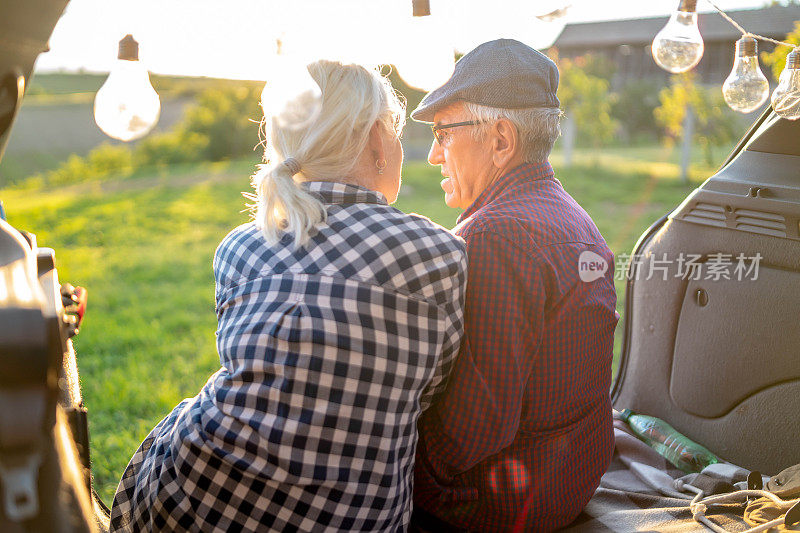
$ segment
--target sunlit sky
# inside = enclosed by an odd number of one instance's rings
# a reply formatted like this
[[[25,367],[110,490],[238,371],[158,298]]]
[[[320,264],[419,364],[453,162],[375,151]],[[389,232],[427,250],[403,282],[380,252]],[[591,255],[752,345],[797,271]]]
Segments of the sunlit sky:
[[[379,63],[436,64],[436,58],[454,49],[465,53],[481,42],[500,37],[512,37],[538,48],[546,47],[557,37],[565,23],[572,22],[665,15],[675,9],[679,0],[435,0],[431,0],[431,17],[412,20],[410,0],[71,0],[50,41],[51,51],[40,56],[37,65],[39,71],[68,70],[109,71],[116,57],[117,41],[128,32],[140,42],[140,58],[150,71],[162,74],[207,76],[262,80],[267,79],[277,39],[281,39],[284,54],[310,59],[320,57]],[[567,16],[555,22],[544,23],[534,16],[565,4],[572,3]],[[721,8],[728,10],[758,7],[764,4],[764,0],[716,0]],[[714,10],[706,1],[699,0],[700,11]]]

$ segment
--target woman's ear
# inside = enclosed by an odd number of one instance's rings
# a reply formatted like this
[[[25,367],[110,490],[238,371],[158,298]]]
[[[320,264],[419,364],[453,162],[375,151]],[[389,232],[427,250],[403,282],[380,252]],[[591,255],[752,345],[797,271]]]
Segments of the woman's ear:
[[[369,133],[368,146],[369,153],[374,157],[375,161],[385,160],[384,133],[384,126],[378,121],[376,121],[371,128]]]
[[[520,141],[517,129],[508,119],[502,118],[495,122],[491,131],[493,162],[499,168],[504,168],[518,156]]]

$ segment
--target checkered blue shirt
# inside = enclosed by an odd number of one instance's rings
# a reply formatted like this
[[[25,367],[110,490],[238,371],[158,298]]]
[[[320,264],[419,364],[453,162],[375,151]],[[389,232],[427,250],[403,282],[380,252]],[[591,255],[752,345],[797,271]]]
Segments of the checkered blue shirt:
[[[323,199],[329,216],[308,244],[296,250],[288,234],[278,245],[268,246],[253,223],[237,227],[219,245],[214,260],[218,322],[217,343],[221,366],[196,397],[182,401],[148,436],[133,457],[122,478],[112,507],[112,529],[223,531],[402,531],[409,523],[417,419],[442,387],[458,350],[462,331],[466,262],[464,241],[421,216],[409,215],[389,206],[380,193],[342,183],[312,182],[303,185]]]

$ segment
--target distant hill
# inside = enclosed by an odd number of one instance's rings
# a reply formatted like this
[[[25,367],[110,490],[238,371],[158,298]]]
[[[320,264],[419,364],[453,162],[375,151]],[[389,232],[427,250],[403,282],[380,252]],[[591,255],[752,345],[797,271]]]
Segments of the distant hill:
[[[86,93],[95,93],[105,81],[107,74],[87,73],[46,73],[35,73],[25,96],[50,95],[62,95]],[[150,77],[154,87],[161,97],[193,96],[205,89],[217,87],[246,86],[262,86],[264,82],[235,80],[201,77],[168,76],[151,74]]]
[[[0,167],[0,186],[15,183],[33,174],[54,169],[71,154],[84,155],[101,143],[119,144],[100,131],[93,119],[93,103],[96,92],[105,81],[107,75],[94,73],[58,73],[35,73],[27,90],[23,105],[12,131],[11,137]],[[161,117],[155,131],[167,131],[180,120],[187,106],[192,104],[196,96],[206,89],[237,87],[262,87],[264,82],[198,77],[164,76],[151,74],[151,80],[162,101]],[[427,127],[409,120],[403,138],[403,143],[407,159],[425,159],[432,138]],[[389,69],[389,77],[393,85],[406,98],[409,112],[415,108],[424,94],[406,86],[393,69]]]
[[[107,78],[107,74],[85,73],[35,73],[28,88],[21,111],[16,119],[6,151],[0,166],[0,185],[13,183],[33,174],[55,168],[71,154],[84,155],[101,143],[117,144],[121,142],[108,138],[95,124],[93,114],[93,103],[95,94]],[[264,82],[220,79],[212,78],[151,75],[151,80],[162,101],[161,117],[155,131],[167,131],[180,120],[186,107],[191,104],[199,93],[207,89],[244,86],[260,87]]]

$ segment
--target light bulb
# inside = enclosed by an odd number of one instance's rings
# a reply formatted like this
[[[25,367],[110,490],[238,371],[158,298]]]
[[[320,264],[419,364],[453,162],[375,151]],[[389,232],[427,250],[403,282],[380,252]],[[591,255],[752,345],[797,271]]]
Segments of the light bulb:
[[[774,111],[780,116],[789,120],[797,120],[800,116],[800,48],[797,48],[788,54],[785,68],[780,76],[779,83],[772,96],[771,100]]]
[[[413,16],[415,17],[430,16],[430,4],[429,0],[412,0],[412,4]]]
[[[439,87],[447,81],[454,71],[455,59],[454,49],[442,34],[442,23],[433,16],[415,17],[405,24],[402,33],[405,37],[402,42],[398,41],[394,47],[394,57],[393,62],[397,68],[397,72],[406,84],[413,88],[425,91],[430,91]]]
[[[151,84],[148,73],[138,59],[138,44],[130,34],[119,42],[119,50],[118,59],[104,84],[97,92],[94,103],[94,112],[95,120],[100,129],[109,136],[124,141],[131,141],[142,137],[151,131],[159,119],[160,111],[160,99]]]
[[[697,0],[681,0],[679,7],[671,16],[667,24],[655,37],[652,46],[652,54],[655,61],[661,68],[673,73],[685,72],[697,65],[703,56],[704,46],[703,40],[698,28],[696,8]]]
[[[760,69],[757,56],[757,44],[755,38],[745,36],[737,41],[734,64],[731,73],[725,81],[722,88],[723,95],[726,102],[733,110],[742,113],[749,113],[757,109],[765,102],[769,95],[769,85],[768,81]]]

